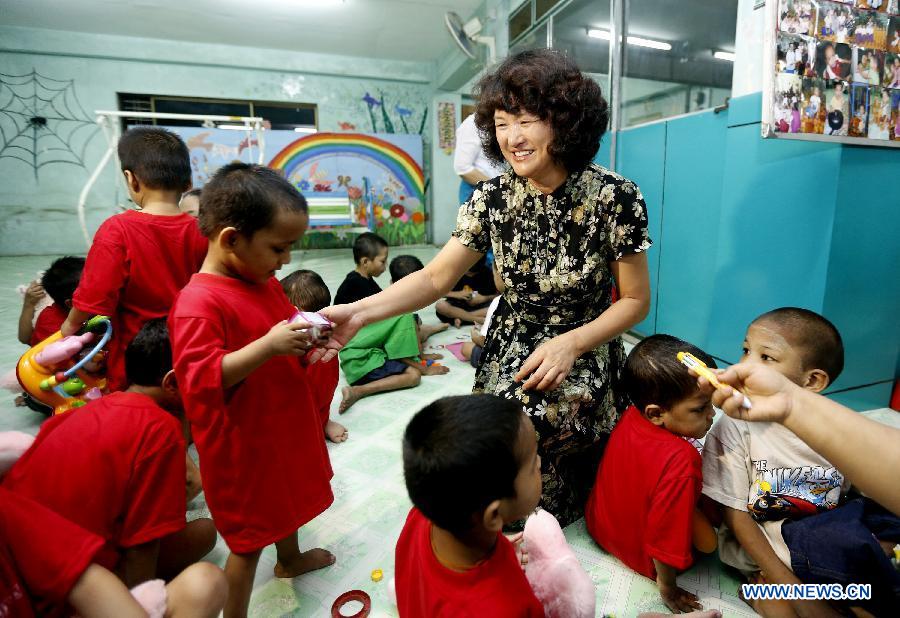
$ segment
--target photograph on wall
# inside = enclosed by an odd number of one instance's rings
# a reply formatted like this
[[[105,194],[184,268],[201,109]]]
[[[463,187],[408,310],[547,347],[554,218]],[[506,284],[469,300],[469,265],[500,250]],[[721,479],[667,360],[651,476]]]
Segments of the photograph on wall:
[[[826,82],[826,93],[825,97],[826,105],[826,119],[823,134],[837,136],[846,136],[848,124],[849,94],[847,91],[847,86],[846,82],[837,81],[833,82]]]
[[[867,137],[868,131],[869,95],[869,87],[866,85],[852,85],[850,92],[850,107],[851,117],[848,129],[848,135],[851,137]]]
[[[852,53],[850,46],[844,43],[820,42],[816,47],[816,59],[815,72],[818,77],[828,80],[849,80],[851,75]]]
[[[817,78],[804,78],[802,81],[802,96],[801,105],[802,109],[801,130],[802,133],[817,134],[823,134],[826,121],[826,111],[823,98],[825,90],[825,84],[824,80]]]
[[[881,51],[862,48],[853,48],[853,74],[852,81],[856,84],[866,84],[876,86],[881,85],[882,69],[885,59],[885,54]]]
[[[853,34],[853,27],[855,22],[854,11],[849,5],[835,2],[821,2],[818,7],[817,38],[821,40],[836,43],[849,43]]]
[[[815,14],[815,9],[812,0],[780,0],[778,15],[778,28],[780,32],[788,34],[801,35],[813,35],[816,29]]]
[[[888,7],[886,11],[890,14],[900,14],[900,0],[887,0]]]
[[[858,46],[874,49],[886,50],[888,41],[888,31],[889,19],[887,15],[881,13],[870,11],[858,11],[855,15],[852,27],[852,42]]]
[[[890,139],[894,141],[900,141],[900,90],[894,90],[890,92],[891,118],[890,135]]]
[[[801,77],[793,74],[782,73],[776,76],[776,85],[774,105],[774,123],[775,131],[783,133],[800,133],[801,119],[800,109],[801,99]]]
[[[776,72],[794,74],[811,77],[815,75],[814,62],[815,56],[810,54],[810,49],[815,49],[813,43],[796,36],[781,34],[778,37],[777,49]]]
[[[877,87],[871,87],[869,94],[869,122],[867,135],[870,139],[889,140],[891,114],[890,101],[890,90]]]
[[[889,26],[887,44],[887,51],[894,53],[900,53],[900,16],[896,16],[891,18]]]
[[[860,9],[870,10],[885,13],[888,11],[888,0],[856,0],[856,7]]]
[[[896,89],[900,89],[900,54],[886,54],[882,76],[882,85],[888,88]]]

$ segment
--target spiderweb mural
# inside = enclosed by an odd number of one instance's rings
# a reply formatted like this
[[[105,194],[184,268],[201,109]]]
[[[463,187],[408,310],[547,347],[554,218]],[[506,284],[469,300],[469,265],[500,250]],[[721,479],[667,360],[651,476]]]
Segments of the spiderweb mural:
[[[34,70],[24,75],[11,75],[0,73],[0,158],[11,158],[19,160],[31,166],[37,181],[39,169],[52,164],[72,164],[85,168],[84,157],[87,146],[99,130],[98,126],[83,108],[76,95],[74,80],[59,80],[42,75]]]

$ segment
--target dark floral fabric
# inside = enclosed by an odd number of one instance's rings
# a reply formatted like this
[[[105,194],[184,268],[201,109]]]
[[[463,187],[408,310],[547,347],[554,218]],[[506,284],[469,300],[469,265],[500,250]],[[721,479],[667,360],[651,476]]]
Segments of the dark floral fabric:
[[[494,315],[473,389],[519,400],[536,427],[543,471],[543,507],[555,515],[563,526],[581,517],[605,439],[626,406],[617,384],[625,356],[620,337],[578,358],[566,380],[552,392],[523,391],[513,376],[539,344],[595,319],[610,306],[613,280],[609,264],[627,255],[644,251],[650,247],[645,202],[636,184],[602,167],[592,165],[573,174],[551,195],[544,195],[512,171],[479,184],[471,197],[460,209],[454,236],[465,246],[483,253],[493,248],[496,265],[507,288]]]

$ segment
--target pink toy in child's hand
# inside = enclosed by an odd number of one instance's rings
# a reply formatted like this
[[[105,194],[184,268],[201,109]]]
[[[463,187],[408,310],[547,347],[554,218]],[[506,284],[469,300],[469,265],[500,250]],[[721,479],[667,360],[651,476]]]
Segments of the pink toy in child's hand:
[[[318,313],[298,311],[288,322],[293,323],[304,322],[312,325],[309,329],[310,334],[313,339],[328,338],[334,325],[326,318]]]
[[[524,530],[524,540],[528,554],[528,562],[525,567],[525,574],[536,596],[542,603],[547,618],[591,618],[595,615],[596,605],[595,586],[568,545],[558,522],[551,514],[543,510],[539,510],[527,519]]]
[[[165,615],[167,603],[167,593],[164,580],[159,579],[147,581],[135,587],[130,590],[131,594],[135,599],[148,614],[150,618],[161,618]]]
[[[83,349],[85,345],[92,342],[94,338],[94,334],[89,332],[78,336],[71,336],[65,337],[44,347],[34,358],[35,362],[45,367],[50,367],[62,361],[70,358]]]

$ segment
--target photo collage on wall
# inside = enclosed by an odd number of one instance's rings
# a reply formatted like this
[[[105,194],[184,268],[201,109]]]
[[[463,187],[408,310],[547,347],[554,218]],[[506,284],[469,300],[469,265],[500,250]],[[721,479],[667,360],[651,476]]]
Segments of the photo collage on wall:
[[[900,141],[900,0],[778,0],[777,15],[775,83],[772,126],[777,133],[801,133]]]

